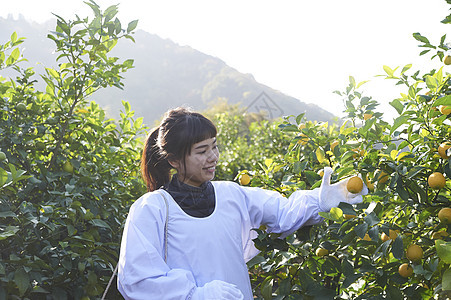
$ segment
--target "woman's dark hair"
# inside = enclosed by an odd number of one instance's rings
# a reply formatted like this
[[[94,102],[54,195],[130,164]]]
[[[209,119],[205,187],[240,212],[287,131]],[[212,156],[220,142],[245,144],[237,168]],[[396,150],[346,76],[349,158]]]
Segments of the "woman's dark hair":
[[[209,119],[198,113],[193,112],[186,108],[180,107],[168,111],[159,126],[153,129],[147,138],[144,147],[141,160],[141,172],[148,191],[154,191],[170,181],[170,173],[173,168],[169,163],[168,159],[180,160],[184,162],[185,156],[191,152],[192,145],[202,141],[216,136],[217,132],[215,125]]]

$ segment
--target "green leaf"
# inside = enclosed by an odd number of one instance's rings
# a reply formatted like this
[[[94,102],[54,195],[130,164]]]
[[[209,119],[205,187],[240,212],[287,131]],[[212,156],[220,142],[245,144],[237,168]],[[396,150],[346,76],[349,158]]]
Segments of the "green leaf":
[[[138,22],[138,20],[133,20],[135,21],[132,21],[128,24],[127,29],[127,33],[129,33],[134,30],[137,26]]]
[[[320,146],[316,149],[316,153],[317,161],[318,159],[319,163],[323,163],[323,162],[327,161],[325,155],[324,149]]]
[[[101,227],[111,229],[109,225],[104,221],[100,219],[94,219],[89,222],[97,227]]]
[[[332,207],[329,213],[330,213],[331,218],[335,221],[343,221],[343,212],[340,208],[336,207]]]
[[[408,64],[404,66],[401,72],[402,75],[404,73],[412,67],[412,64]]]
[[[368,230],[368,225],[367,223],[363,223],[358,225],[353,229],[360,238],[364,238],[364,237]]]
[[[274,279],[271,277],[273,276],[269,276],[262,282],[261,287],[261,293],[264,299],[264,300],[268,300],[272,299],[272,290],[274,282]]]
[[[3,240],[11,236],[13,236],[19,231],[19,227],[17,226],[8,226],[3,230],[5,231],[0,231],[0,240]]]
[[[15,32],[14,31],[11,35],[10,39],[12,43],[16,42],[17,40],[17,33]]]
[[[390,105],[396,109],[399,115],[400,114],[401,114],[404,108],[403,104],[398,100],[400,99],[394,99],[394,100],[390,102]]]
[[[437,106],[442,105],[451,106],[451,95],[447,95],[447,96],[442,97],[434,101],[434,103],[430,106]]]
[[[429,44],[430,44],[429,40],[425,37],[423,36],[419,33],[413,33],[413,37],[417,40],[424,43]]]
[[[431,90],[435,90],[437,88],[438,84],[439,84],[437,79],[429,75],[427,75],[426,78],[426,83],[427,87]]]
[[[451,268],[450,268],[444,272],[442,279],[442,289],[446,291],[450,291],[451,289]]]
[[[410,119],[408,118],[410,117],[402,115],[395,119],[395,120],[393,125],[391,126],[390,133],[391,134],[398,128],[402,125],[406,124],[406,121]]]
[[[389,67],[385,65],[384,64],[383,68],[386,73],[391,77],[393,77],[394,71]]]
[[[20,296],[23,296],[27,290],[30,286],[30,283],[29,276],[25,271],[23,268],[19,268],[19,269],[15,271],[14,276],[14,281],[18,287]]]
[[[404,252],[403,247],[403,243],[402,239],[400,235],[399,234],[393,243],[392,247],[392,251],[393,255],[396,259],[402,259],[403,257]]]
[[[448,263],[446,264],[451,264],[451,242],[446,242],[442,240],[436,240],[435,243],[437,254],[443,262]]]

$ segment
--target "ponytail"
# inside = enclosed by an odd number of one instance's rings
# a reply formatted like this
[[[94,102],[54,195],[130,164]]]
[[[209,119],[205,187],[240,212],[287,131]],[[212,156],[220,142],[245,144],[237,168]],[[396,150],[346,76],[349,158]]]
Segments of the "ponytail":
[[[156,127],[147,138],[144,147],[141,160],[141,173],[147,188],[147,192],[153,191],[159,188],[165,184],[170,181],[170,171],[172,167],[168,162],[166,158],[161,152],[157,144],[158,137],[159,131],[159,127]]]
[[[156,190],[168,183],[171,178],[171,171],[172,167],[168,160],[168,158],[184,161],[185,157],[189,154],[193,145],[206,139],[216,137],[217,131],[213,123],[202,115],[194,112],[186,108],[179,107],[168,111],[160,125],[152,131],[146,140],[143,151],[141,161],[141,173],[149,192]]]

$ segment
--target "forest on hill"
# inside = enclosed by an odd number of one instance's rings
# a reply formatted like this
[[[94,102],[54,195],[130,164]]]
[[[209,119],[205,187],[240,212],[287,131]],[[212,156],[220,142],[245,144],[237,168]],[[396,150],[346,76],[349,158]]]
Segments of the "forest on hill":
[[[271,119],[280,117],[284,115],[297,115],[303,112],[308,120],[327,121],[335,121],[335,115],[314,104],[307,103],[278,91],[256,81],[251,74],[244,74],[229,66],[219,58],[208,55],[187,46],[181,46],[168,39],[163,39],[156,35],[138,29],[134,35],[135,43],[129,40],[120,41],[112,52],[113,56],[134,59],[134,67],[123,74],[124,89],[113,88],[103,89],[90,97],[101,105],[111,117],[117,118],[122,108],[122,100],[130,102],[132,108],[136,113],[136,117],[144,117],[144,124],[151,126],[169,108],[184,105],[189,106],[197,110],[204,110],[216,103],[226,101],[230,104],[238,104],[247,111],[252,112],[263,111]],[[47,38],[48,33],[54,28],[55,19],[42,24],[30,22],[23,18],[16,19],[10,18],[0,18],[0,41],[8,40],[12,32],[17,32],[18,36],[27,38],[23,45],[28,64],[38,70],[44,67],[55,67],[55,60],[56,56],[53,41]],[[2,72],[11,72],[6,69]]]

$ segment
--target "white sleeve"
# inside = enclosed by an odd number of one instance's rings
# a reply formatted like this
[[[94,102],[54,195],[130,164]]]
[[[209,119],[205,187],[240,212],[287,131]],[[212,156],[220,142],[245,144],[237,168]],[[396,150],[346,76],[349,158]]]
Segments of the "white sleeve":
[[[126,300],[131,299],[135,300],[142,299],[186,299],[193,293],[196,286],[194,278],[191,272],[181,269],[170,269],[163,259],[165,211],[156,206],[151,204],[151,201],[138,201],[133,204],[126,222],[122,239],[118,271],[118,288],[120,292]],[[152,197],[152,200],[158,202],[159,199]]]
[[[266,225],[269,232],[282,233],[282,238],[287,236],[303,226],[316,224],[321,222],[323,218],[319,216],[320,209],[319,204],[319,189],[309,190],[300,190],[295,192],[288,198],[284,197],[276,191],[270,191],[258,188],[246,187],[242,187],[244,192],[249,213],[252,228],[257,228],[262,224]]]

